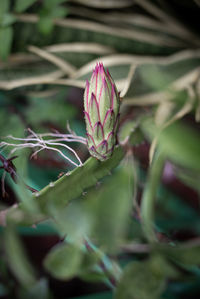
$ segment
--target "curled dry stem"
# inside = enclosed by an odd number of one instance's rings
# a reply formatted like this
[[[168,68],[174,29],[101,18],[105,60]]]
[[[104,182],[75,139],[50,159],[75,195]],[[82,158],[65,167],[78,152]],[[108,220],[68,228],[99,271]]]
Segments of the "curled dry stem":
[[[30,148],[34,150],[33,154],[32,154],[31,158],[35,156],[41,151],[46,149],[58,152],[60,156],[61,156],[71,164],[77,167],[82,165],[83,164],[80,158],[76,152],[73,148],[65,144],[65,142],[75,142],[83,144],[86,144],[86,139],[80,136],[77,136],[73,134],[69,134],[51,133],[37,134],[30,129],[28,129],[29,135],[25,138],[21,138],[15,137],[11,135],[7,136],[6,138],[16,142],[8,142],[4,141],[0,143],[0,147],[13,147],[12,151],[11,149],[11,154],[12,154],[18,150],[25,148]],[[69,151],[76,159],[76,163],[61,150],[65,149]],[[51,137],[51,139],[47,138]],[[21,143],[17,143],[20,142],[21,140]],[[63,149],[58,149],[61,148]]]

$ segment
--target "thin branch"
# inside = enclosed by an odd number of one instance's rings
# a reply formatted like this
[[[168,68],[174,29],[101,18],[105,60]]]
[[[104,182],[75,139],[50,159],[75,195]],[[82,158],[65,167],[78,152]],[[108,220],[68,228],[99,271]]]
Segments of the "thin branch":
[[[72,75],[76,70],[76,68],[71,64],[65,60],[62,59],[48,52],[47,51],[34,46],[29,46],[28,48],[32,53],[36,54],[41,57],[49,61],[58,67],[62,71],[66,74],[68,75]]]
[[[64,76],[64,72],[59,70],[53,72],[49,74],[44,74],[40,76],[35,76],[21,79],[5,81],[4,80],[0,81],[0,88],[5,90],[9,90],[20,87],[41,84],[55,85],[74,86],[81,88],[85,88],[85,81],[77,79],[89,74],[96,63],[97,62],[101,61],[105,67],[117,66],[126,64],[128,65],[132,64],[137,66],[143,64],[154,63],[164,65],[166,65],[187,59],[192,59],[200,57],[200,50],[185,50],[187,51],[182,51],[167,57],[160,57],[144,56],[124,54],[112,55],[101,57],[92,61],[88,63],[83,66],[78,70],[68,79],[60,79]],[[117,80],[116,84],[119,90],[123,90],[125,84],[128,79],[123,79],[121,80]],[[160,98],[160,96],[157,97]]]
[[[134,105],[138,106],[145,105],[150,105],[157,104],[162,102],[167,101],[173,98],[175,94],[175,92],[186,89],[197,81],[200,74],[200,67],[198,67],[177,79],[170,85],[166,91],[156,92],[140,95],[130,98],[126,98],[123,102],[124,105]],[[187,106],[186,107],[188,110]]]
[[[196,46],[196,42],[193,40],[191,40],[191,36],[183,34],[173,26],[166,26],[166,23],[161,20],[156,20],[155,18],[135,13],[131,13],[113,12],[105,14],[104,12],[98,12],[93,9],[93,10],[86,8],[81,8],[70,6],[70,14],[74,15],[78,17],[82,17],[96,21],[103,22],[109,24],[123,24],[129,25],[135,29],[139,26],[146,30],[146,32],[151,32],[148,30],[154,30],[157,34],[164,33],[168,35],[165,35],[166,40],[178,39],[177,37],[181,40],[185,40],[188,44],[194,43]],[[169,32],[172,36],[168,36]],[[135,27],[132,26],[137,26]]]
[[[126,95],[131,84],[132,79],[135,73],[136,67],[135,65],[131,65],[128,75],[127,79],[124,85],[124,87],[121,92],[120,94],[120,98],[121,96],[122,98]]]
[[[127,65],[134,64],[132,65],[150,64],[154,63],[160,65],[166,65],[189,59],[199,58],[200,56],[200,50],[186,50],[164,57],[159,57],[135,55],[127,54],[115,54],[98,58],[91,61],[82,66],[73,76],[74,80],[75,78],[77,79],[89,74],[94,67],[97,62],[101,61],[104,65],[104,67],[118,66],[123,65]]]
[[[133,3],[133,1],[131,0],[122,0],[124,1],[118,0],[71,0],[71,2],[78,3],[84,5],[93,7],[98,8],[105,9],[116,8],[114,9],[119,8],[130,7]]]
[[[29,78],[15,79],[17,80],[7,81],[3,81],[5,80],[0,81],[0,88],[6,90],[10,90],[19,87],[23,86],[27,86],[41,84],[47,83],[51,84],[51,83],[56,81],[56,79],[63,77],[64,73],[63,71],[58,70],[56,71],[46,74],[35,76]]]
[[[172,16],[168,14],[163,10],[162,10],[155,5],[149,1],[145,0],[135,0],[135,1],[139,6],[143,7],[146,11],[155,16],[159,19],[165,22],[166,26],[170,27],[186,38],[190,38],[193,44],[194,43],[199,46],[200,42],[199,37],[192,32],[176,19]]]
[[[105,55],[106,54],[110,54],[115,52],[115,49],[108,46],[103,45],[98,43],[93,43],[87,42],[89,43],[80,42],[77,42],[73,43],[67,43],[51,45],[44,48],[49,52],[54,53],[64,52],[83,53],[88,53],[101,54]]]
[[[151,246],[149,244],[145,244],[129,243],[131,244],[126,244],[121,246],[121,249],[126,252],[131,253],[149,253],[150,249],[151,251]]]
[[[119,28],[120,27],[109,26],[95,22],[78,19],[66,18],[68,19],[55,19],[54,24],[62,27],[79,29],[102,33],[123,38],[126,38],[131,40],[135,40],[146,43],[151,44],[155,44],[160,46],[177,47],[181,47],[186,46],[184,42],[171,38],[167,37],[167,38],[150,33],[142,32],[138,30],[134,30]],[[36,23],[38,20],[38,16],[31,14],[22,14],[15,16],[18,21],[32,23]]]

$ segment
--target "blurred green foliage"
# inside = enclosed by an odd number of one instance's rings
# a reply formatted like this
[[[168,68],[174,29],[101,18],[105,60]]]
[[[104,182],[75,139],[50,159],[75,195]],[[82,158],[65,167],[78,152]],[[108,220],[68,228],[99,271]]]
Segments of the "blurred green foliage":
[[[199,245],[200,222],[199,215],[200,146],[199,141],[200,101],[199,71],[200,53],[200,38],[198,32],[199,1],[169,1],[146,0],[137,1],[121,0],[94,1],[80,0],[0,0],[0,154],[6,157],[18,155],[14,162],[19,180],[16,185],[7,173],[6,186],[9,197],[0,199],[0,298],[54,298],[111,299],[163,299],[200,298]],[[19,138],[30,138],[27,128],[37,133],[60,133],[72,132],[83,138],[85,134],[83,111],[83,89],[97,61],[102,61],[110,71],[123,98],[121,104],[121,119],[117,146],[112,157],[103,163],[89,156],[84,143],[69,143],[84,164],[77,166],[73,165],[56,152],[45,150],[30,158],[38,147],[30,149],[20,149],[21,140],[9,139],[9,135]],[[70,284],[74,282],[79,284],[82,280],[88,288],[84,294],[77,284],[72,294]],[[75,163],[77,158],[66,148],[62,148],[62,153]],[[68,290],[61,295],[56,284],[58,280],[62,280],[62,287]],[[33,194],[27,189],[25,183],[39,191]],[[188,15],[194,13],[193,21],[188,19]],[[4,146],[3,142],[13,143],[9,146]],[[43,143],[49,138],[43,137]],[[61,149],[56,143],[55,149]],[[32,240],[31,247],[27,240]],[[134,65],[135,71],[130,73]],[[19,146],[13,153],[15,146]]]

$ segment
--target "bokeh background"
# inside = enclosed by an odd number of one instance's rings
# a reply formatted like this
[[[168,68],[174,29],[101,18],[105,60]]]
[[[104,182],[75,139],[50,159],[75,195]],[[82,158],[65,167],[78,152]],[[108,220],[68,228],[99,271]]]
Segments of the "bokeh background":
[[[42,221],[35,227],[25,226],[23,217],[17,214],[13,216],[14,222],[5,227],[2,219],[0,234],[0,298],[25,298],[140,299],[191,299],[200,297],[200,210],[199,206],[200,158],[200,137],[199,133],[200,111],[200,0],[0,0],[0,154],[9,158],[13,146],[4,147],[2,142],[17,143],[5,136],[26,138],[28,127],[36,133],[59,132],[66,135],[69,130],[85,138],[85,126],[83,112],[83,96],[86,79],[90,78],[96,62],[102,62],[108,68],[122,96],[120,126],[118,140],[129,154],[127,160],[108,176],[98,181],[93,188],[84,192],[62,214],[55,204],[51,213],[56,220],[56,225],[50,220]],[[31,159],[32,150],[17,150],[14,155],[19,155],[13,162],[20,180],[39,191],[65,173],[73,170],[74,166],[53,151],[44,150]],[[5,210],[19,202],[25,202],[25,211],[31,218],[36,207],[28,202],[32,193],[25,189],[22,183],[16,184],[7,173],[4,185],[7,195],[1,190],[0,205],[1,220]],[[141,224],[141,203],[146,198],[152,199],[154,208],[147,206],[147,225],[154,221],[158,248],[151,243],[151,229]],[[60,193],[56,191],[52,196],[58,201],[67,196],[71,189],[78,189],[81,177],[77,177]],[[80,244],[72,241],[87,233],[97,240],[98,249],[89,243],[86,253]],[[71,145],[83,162],[90,157],[85,145],[75,143]],[[116,284],[114,274],[122,271],[120,282]],[[65,249],[66,234],[73,237]],[[64,150],[65,155],[76,161],[69,151]],[[133,206],[128,201],[130,187]],[[3,168],[0,173],[4,181],[5,172]],[[161,159],[157,158],[157,153],[164,153]],[[94,270],[97,264],[100,269]],[[90,172],[88,178],[93,179]]]

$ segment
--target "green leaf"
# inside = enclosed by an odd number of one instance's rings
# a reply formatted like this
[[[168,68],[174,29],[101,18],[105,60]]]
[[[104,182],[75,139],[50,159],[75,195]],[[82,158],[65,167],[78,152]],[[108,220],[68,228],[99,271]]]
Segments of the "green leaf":
[[[45,268],[50,272],[50,274],[56,278],[61,279],[69,279],[75,276],[78,272],[82,259],[82,253],[80,249],[78,247],[71,244],[69,245],[64,244],[54,247],[45,259],[44,264]]]
[[[128,155],[122,162],[112,175],[106,178],[98,188],[93,188],[87,192],[83,193],[81,200],[72,201],[71,205],[66,208],[67,215],[62,221],[65,228],[65,232],[73,241],[77,241],[77,235],[81,241],[84,237],[84,234],[91,237],[91,239],[95,238],[96,242],[105,249],[113,252],[117,250],[119,246],[123,241],[127,234],[127,227],[130,219],[129,217],[131,213],[132,205],[132,200],[134,188],[134,168],[135,166],[132,160],[132,156]],[[61,216],[56,218],[56,224],[61,221],[63,212],[58,214]]]
[[[24,125],[17,114],[12,114],[12,117],[7,118],[9,111],[6,109],[1,107],[0,110],[0,119],[1,135],[6,136],[10,134],[12,134],[16,136],[22,136],[24,132]]]
[[[169,127],[162,132],[160,136],[158,141],[160,145],[170,157],[175,160],[179,163],[187,167],[192,168],[196,170],[200,170],[200,135],[196,132],[185,125],[177,122],[177,123]]]
[[[88,238],[85,238],[85,247],[82,246],[82,250],[84,250],[85,254],[84,253],[83,258],[81,266],[78,274],[80,278],[90,282],[95,281],[99,281],[103,282],[110,287],[113,288],[113,284],[112,281],[119,281],[119,277],[121,276],[121,269],[119,265],[116,261],[114,261],[108,256],[100,249],[95,246]]]
[[[13,31],[12,27],[3,27],[1,28],[0,29],[0,57],[2,60],[6,60],[10,52],[13,36]]]
[[[119,250],[119,245],[123,242],[126,237],[127,233],[127,229],[130,218],[132,207],[133,201],[132,203],[134,184],[134,168],[135,166],[131,155],[128,154],[124,159],[117,170],[106,180],[103,183],[99,190],[95,190],[90,194],[90,198],[85,199],[91,214],[90,217],[94,216],[94,227],[93,236],[98,242],[99,246],[103,246],[107,251],[111,252],[115,252]]]
[[[166,72],[163,68],[159,66],[154,64],[153,65],[149,64],[151,65],[144,65],[140,67],[140,74],[145,83],[146,83],[154,90],[161,90],[165,88],[170,84],[173,79],[174,74],[173,74],[170,72]]]
[[[50,15],[41,15],[41,16],[38,23],[38,28],[41,33],[45,35],[46,35],[50,34],[52,30],[54,25],[53,22],[53,17]]]
[[[62,18],[66,15],[68,10],[64,7],[62,7],[54,5],[48,1],[48,5],[47,5],[41,9],[39,14],[40,16],[38,24],[39,31],[43,34],[46,35],[50,34],[53,29],[54,23],[53,24],[54,18]]]
[[[13,14],[7,13],[3,16],[2,23],[2,27],[6,27],[13,24],[15,22],[16,18]]]
[[[81,246],[84,238],[89,233],[91,225],[91,221],[90,217],[86,217],[89,216],[84,212],[82,204],[79,200],[73,200],[70,205],[67,205],[66,207],[59,209],[52,209],[51,213],[55,222],[58,231],[64,235],[67,235],[69,240],[78,246]]]
[[[151,118],[147,118],[142,124],[142,128],[145,133],[152,139],[156,137],[158,138],[158,145],[161,150],[166,154],[168,158],[177,163],[183,166],[196,170],[200,170],[200,135],[196,131],[180,121],[175,123],[164,129],[160,132],[159,128],[155,126],[154,122]]]
[[[152,252],[149,262],[150,269],[153,273],[161,278],[173,279],[177,279],[179,275],[178,269],[170,262],[172,261],[168,261],[165,256],[160,254],[157,252]]]
[[[164,157],[163,153],[158,153],[155,158],[149,171],[148,179],[144,190],[142,198],[141,211],[142,223],[144,232],[148,240],[153,242],[157,240],[154,230],[154,208],[156,197],[162,174],[162,172],[164,165]]]
[[[66,2],[66,0],[44,0],[44,6],[49,9],[53,9],[54,8],[58,5],[64,2]]]
[[[44,299],[49,299],[53,297],[50,297],[49,289],[48,287],[48,283],[46,279],[43,278],[39,280],[34,286],[27,289],[24,289],[24,288],[19,291],[19,298],[22,299],[28,299],[26,298],[33,299],[39,299],[37,298]]]
[[[26,10],[27,9],[37,1],[38,0],[16,0],[15,7],[16,8],[14,8],[17,13],[20,13]]]
[[[138,126],[138,120],[132,120],[132,119],[127,121],[121,125],[119,130],[118,137],[120,144],[123,144],[127,142],[132,146],[137,145],[143,142],[144,140],[144,136]]]
[[[0,23],[1,25],[2,21],[4,15],[9,9],[10,4],[10,0],[1,0],[0,3]]]
[[[34,270],[29,262],[23,247],[16,233],[13,228],[8,226],[5,230],[4,235],[5,248],[8,262],[10,268],[19,282],[26,288],[29,288],[36,284],[36,280]]]
[[[182,180],[183,183],[189,186],[194,189],[195,189],[199,192],[200,191],[200,187],[199,183],[200,179],[200,175],[199,171],[188,171],[187,169],[178,167],[176,169],[176,174],[179,179]]]
[[[165,286],[165,282],[162,276],[157,273],[153,272],[149,263],[139,261],[141,262],[133,262],[128,265],[125,269],[118,286],[117,287],[114,299],[156,299],[160,298],[160,295],[163,291]]]
[[[198,243],[198,241],[196,244],[191,242],[191,243],[174,246],[161,245],[160,248],[158,245],[158,249],[162,254],[164,253],[168,258],[172,259],[175,263],[179,263],[186,266],[191,265],[199,265],[200,263],[200,253],[199,255],[200,250],[200,246]]]
[[[48,122],[51,118],[51,122],[53,122],[59,126],[65,127],[66,123],[66,119],[69,121],[73,120],[76,116],[77,115],[77,111],[75,107],[59,98],[56,99],[59,101],[59,106],[57,103],[54,98],[49,98],[48,101],[44,101],[43,99],[35,97],[31,99],[31,102],[28,109],[24,112],[27,119],[29,119],[29,123],[33,126],[38,127],[40,122]]]
[[[51,16],[54,18],[61,18],[65,17],[68,11],[68,9],[64,7],[59,6],[57,7],[51,11]]]

